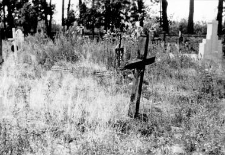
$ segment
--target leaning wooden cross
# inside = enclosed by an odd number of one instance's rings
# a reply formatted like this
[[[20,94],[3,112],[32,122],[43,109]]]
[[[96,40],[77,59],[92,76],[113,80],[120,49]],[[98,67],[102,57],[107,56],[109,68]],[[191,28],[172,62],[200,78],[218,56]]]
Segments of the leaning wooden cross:
[[[138,59],[125,65],[123,69],[134,69],[134,79],[133,83],[131,96],[130,101],[129,109],[128,113],[129,117],[136,118],[138,117],[139,113],[140,101],[142,89],[143,80],[144,76],[145,66],[151,64],[155,62],[155,57],[147,58],[148,51],[149,37],[149,32],[145,32],[145,35],[141,36],[142,37],[146,38],[144,50],[144,53],[142,59],[140,59],[141,57],[139,53],[138,56],[139,59]]]

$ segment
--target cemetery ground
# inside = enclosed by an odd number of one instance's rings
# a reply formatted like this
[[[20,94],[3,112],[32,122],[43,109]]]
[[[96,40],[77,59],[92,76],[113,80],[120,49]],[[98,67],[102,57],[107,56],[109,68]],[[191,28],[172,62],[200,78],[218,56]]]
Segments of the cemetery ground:
[[[98,42],[67,37],[60,35],[53,44],[52,40],[44,39],[39,36],[26,36],[23,48],[19,51],[17,63],[14,60],[13,55],[10,51],[10,42],[3,41],[4,62],[1,68],[0,77],[1,84],[0,123],[0,154],[26,154],[32,155],[49,154],[53,155],[96,154],[148,155],[190,154],[225,154],[225,82],[225,77],[216,72],[217,65],[212,62],[202,65],[186,57],[178,56],[175,48],[170,51],[176,56],[172,59],[162,46],[153,47],[149,44],[149,50],[157,59],[156,63],[146,66],[145,77],[145,83],[143,87],[140,109],[140,118],[134,119],[128,117],[128,112],[131,90],[130,81],[130,74],[114,69],[114,59],[115,43]],[[132,53],[136,53],[134,43],[127,41],[125,47],[129,57],[133,57]],[[212,69],[206,72],[210,64]]]

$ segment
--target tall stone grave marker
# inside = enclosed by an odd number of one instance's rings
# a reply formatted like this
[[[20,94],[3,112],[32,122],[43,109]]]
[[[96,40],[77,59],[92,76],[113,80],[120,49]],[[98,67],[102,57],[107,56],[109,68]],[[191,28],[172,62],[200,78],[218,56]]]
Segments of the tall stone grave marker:
[[[223,54],[222,53],[222,41],[218,39],[217,31],[218,27],[218,22],[217,20],[213,20],[207,24],[207,34],[206,39],[203,39],[202,43],[199,44],[199,53],[198,57],[202,60],[212,60],[217,63],[221,63]]]
[[[1,28],[0,31],[0,64],[3,63],[4,59],[3,61],[2,47],[2,38],[1,34],[2,36],[1,32]]]

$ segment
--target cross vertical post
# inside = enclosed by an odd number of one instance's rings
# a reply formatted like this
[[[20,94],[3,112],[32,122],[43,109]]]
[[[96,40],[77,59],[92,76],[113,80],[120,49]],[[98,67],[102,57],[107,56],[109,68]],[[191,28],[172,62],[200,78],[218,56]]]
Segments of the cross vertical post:
[[[64,12],[64,0],[62,0],[62,29],[64,34],[65,29],[65,25]]]

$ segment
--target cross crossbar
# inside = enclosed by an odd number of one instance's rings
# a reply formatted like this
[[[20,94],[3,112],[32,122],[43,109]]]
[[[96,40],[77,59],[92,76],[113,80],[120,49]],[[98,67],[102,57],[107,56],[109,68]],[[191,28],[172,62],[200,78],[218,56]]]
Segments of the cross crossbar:
[[[144,60],[139,59],[135,60],[134,61],[129,63],[122,68],[124,69],[133,69],[137,68],[140,69],[147,65],[151,64],[155,62],[155,57],[150,57],[152,58],[148,58]]]

